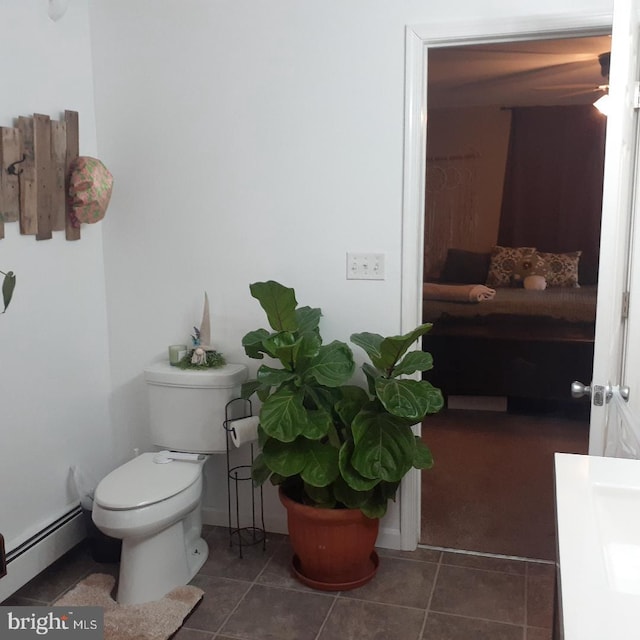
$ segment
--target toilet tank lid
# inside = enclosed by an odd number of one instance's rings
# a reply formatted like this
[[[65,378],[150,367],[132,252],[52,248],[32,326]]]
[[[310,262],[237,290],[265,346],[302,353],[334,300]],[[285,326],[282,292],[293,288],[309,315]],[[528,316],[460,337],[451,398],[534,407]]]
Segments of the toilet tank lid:
[[[145,381],[149,384],[164,386],[170,386],[194,388],[232,388],[246,381],[248,374],[246,366],[241,364],[227,364],[219,368],[207,369],[181,369],[171,365],[166,361],[152,363],[144,371]]]
[[[154,453],[143,453],[109,473],[98,485],[93,498],[97,504],[107,509],[120,510],[132,509],[150,505],[167,499],[183,491],[197,481],[200,476],[203,462],[179,461],[163,464],[154,463]]]

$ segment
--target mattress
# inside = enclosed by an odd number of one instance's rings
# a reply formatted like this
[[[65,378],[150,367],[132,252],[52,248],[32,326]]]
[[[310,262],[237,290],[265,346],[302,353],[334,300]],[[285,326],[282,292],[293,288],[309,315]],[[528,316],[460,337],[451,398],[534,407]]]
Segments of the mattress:
[[[444,300],[424,299],[423,304],[423,322],[443,321],[448,318],[455,319],[480,319],[484,322],[494,317],[504,319],[510,317],[524,319],[548,319],[570,323],[595,323],[597,291],[597,285],[574,288],[570,287],[553,287],[541,291],[518,288],[498,288],[492,299],[475,302],[461,302]]]

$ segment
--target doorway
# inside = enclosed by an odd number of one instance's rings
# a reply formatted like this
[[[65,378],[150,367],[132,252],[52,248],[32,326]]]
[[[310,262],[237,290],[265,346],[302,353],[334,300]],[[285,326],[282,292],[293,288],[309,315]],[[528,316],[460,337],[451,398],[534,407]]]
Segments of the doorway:
[[[505,29],[503,24],[492,21],[477,22],[472,25],[451,23],[450,25],[407,29],[407,123],[405,155],[405,191],[403,235],[405,239],[403,262],[403,324],[409,326],[415,317],[421,318],[422,286],[422,270],[414,267],[423,260],[422,244],[424,201],[424,150],[426,146],[425,107],[427,103],[426,71],[428,50],[432,47],[457,46],[464,44],[500,42],[536,38],[550,38],[600,35],[609,31],[611,15],[550,17],[540,16],[530,19],[515,20]],[[416,505],[416,511],[410,514],[408,509],[402,509],[402,523],[403,541],[410,549],[411,527],[420,511],[419,504],[420,489],[415,481],[406,483],[403,490],[402,498]],[[416,228],[420,231],[419,241],[415,242]],[[409,292],[415,292],[415,299]]]
[[[592,104],[605,93],[605,77],[598,58],[610,49],[609,35],[594,37],[531,41],[439,48],[429,58],[424,279],[435,287],[453,288],[489,282],[496,246],[537,248],[542,270],[564,259],[576,269],[572,276],[548,273],[549,291],[513,290],[513,281],[496,283],[496,298],[474,306],[424,299],[424,319],[434,322],[433,334],[425,338],[425,350],[434,352],[436,381],[449,401],[437,419],[425,421],[422,434],[440,465],[423,474],[421,544],[549,560],[554,558],[553,452],[588,453],[588,405],[571,400],[569,389],[574,378],[591,380],[606,118]],[[579,283],[585,303],[589,294],[591,306],[580,319],[567,313]]]

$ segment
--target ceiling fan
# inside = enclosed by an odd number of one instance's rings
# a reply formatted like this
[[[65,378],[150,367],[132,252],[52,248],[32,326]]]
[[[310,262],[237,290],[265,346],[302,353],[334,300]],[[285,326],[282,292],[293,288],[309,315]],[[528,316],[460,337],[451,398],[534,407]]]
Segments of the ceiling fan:
[[[438,48],[429,51],[428,88],[430,101],[434,108],[440,107],[498,105],[503,107],[581,104],[593,102],[592,96],[597,97],[606,91],[609,57],[610,35],[588,37],[497,43]]]
[[[600,84],[594,84],[590,82],[564,83],[545,86],[533,87],[537,91],[552,91],[556,92],[560,91],[564,97],[568,97],[598,93],[605,94],[608,92],[609,85],[610,55],[610,51],[598,54],[598,61],[600,68],[600,74],[606,81]]]

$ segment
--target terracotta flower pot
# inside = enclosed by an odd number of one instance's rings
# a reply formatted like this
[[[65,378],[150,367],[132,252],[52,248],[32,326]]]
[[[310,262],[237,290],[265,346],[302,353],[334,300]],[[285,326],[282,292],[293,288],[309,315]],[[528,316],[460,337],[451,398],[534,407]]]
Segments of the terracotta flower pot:
[[[379,529],[379,520],[366,517],[358,509],[325,509],[308,506],[294,501],[279,490],[280,500],[287,510],[288,530],[294,553],[292,564],[292,570],[295,577],[308,586],[318,589],[336,591],[352,589],[361,586],[373,578],[378,566],[378,557],[374,549]]]

